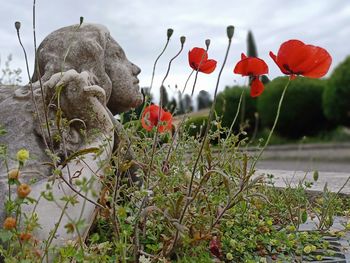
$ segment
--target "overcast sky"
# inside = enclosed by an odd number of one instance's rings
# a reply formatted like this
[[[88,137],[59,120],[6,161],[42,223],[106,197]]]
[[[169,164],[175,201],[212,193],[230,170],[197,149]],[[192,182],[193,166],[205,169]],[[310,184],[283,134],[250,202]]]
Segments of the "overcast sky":
[[[170,95],[175,94],[175,83],[182,89],[185,81],[191,70],[188,65],[187,58],[188,51],[194,46],[203,47],[205,39],[211,38],[209,57],[217,60],[219,68],[222,64],[227,43],[226,32],[227,25],[234,25],[236,29],[232,47],[220,84],[220,91],[227,85],[241,84],[245,82],[241,76],[233,74],[233,67],[239,59],[241,52],[246,52],[246,36],[249,29],[253,31],[258,50],[258,55],[268,63],[270,71],[269,77],[273,78],[282,74],[267,54],[270,50],[276,53],[281,43],[290,39],[296,39],[327,49],[333,58],[332,69],[350,54],[350,0],[251,0],[247,1],[223,0],[114,0],[67,0],[53,1],[37,0],[37,40],[39,44],[44,37],[54,30],[69,25],[78,23],[80,15],[85,18],[84,22],[104,24],[110,31],[112,35],[124,49],[129,59],[143,69],[139,77],[141,87],[150,86],[153,63],[166,42],[166,30],[170,27],[175,30],[169,48],[157,66],[154,90],[158,87],[166,71],[168,61],[180,48],[179,38],[184,34],[187,38],[184,50],[179,59],[173,62],[173,68],[166,83]],[[15,21],[21,21],[22,25],[21,32],[22,40],[28,52],[31,68],[33,63],[32,16],[32,0],[1,0],[0,17],[0,54],[3,68],[7,55],[11,53],[13,57],[12,67],[25,69],[23,54],[18,43],[14,26]],[[213,93],[219,69],[210,75],[200,74],[196,94],[201,88]],[[23,77],[23,82],[27,83],[27,78]]]

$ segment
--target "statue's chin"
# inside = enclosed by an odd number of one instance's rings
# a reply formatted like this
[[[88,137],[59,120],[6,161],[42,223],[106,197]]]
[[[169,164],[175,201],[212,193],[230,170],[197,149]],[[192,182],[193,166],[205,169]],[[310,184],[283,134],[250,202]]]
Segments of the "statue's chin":
[[[136,108],[142,104],[143,100],[143,96],[141,93],[138,93],[126,104],[125,105],[125,101],[119,102],[115,102],[109,101],[107,105],[107,106],[113,115],[119,114],[124,112],[128,111],[133,108]]]

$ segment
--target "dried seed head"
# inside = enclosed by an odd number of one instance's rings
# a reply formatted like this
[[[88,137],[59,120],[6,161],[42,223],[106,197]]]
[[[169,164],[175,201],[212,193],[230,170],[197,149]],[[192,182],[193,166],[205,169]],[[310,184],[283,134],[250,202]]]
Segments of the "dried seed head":
[[[211,41],[210,39],[206,39],[205,42],[205,44],[207,48],[208,49],[210,45]]]
[[[227,35],[229,39],[233,39],[232,38],[234,34],[234,26],[231,25],[227,27]]]
[[[172,28],[169,28],[167,31],[167,35],[168,41],[170,39],[174,31]]]
[[[18,21],[15,22],[15,27],[17,31],[20,29],[21,25],[22,24]]]
[[[181,44],[183,45],[185,43],[186,39],[186,37],[185,36],[181,36],[180,39]]]

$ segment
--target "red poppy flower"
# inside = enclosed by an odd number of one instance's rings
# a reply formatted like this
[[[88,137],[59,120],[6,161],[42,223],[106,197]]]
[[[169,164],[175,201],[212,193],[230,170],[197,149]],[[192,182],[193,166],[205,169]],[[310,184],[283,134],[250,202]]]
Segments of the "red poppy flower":
[[[283,43],[280,47],[277,56],[270,51],[270,56],[275,62],[283,73],[287,75],[290,75],[290,79],[294,79],[298,75],[302,75],[306,77],[315,78],[319,78],[325,75],[328,71],[331,65],[332,59],[329,53],[323,48],[311,45],[307,45],[302,42],[298,40],[290,40]]]
[[[251,88],[251,94],[250,92],[251,97],[255,97],[260,96],[264,89],[264,84],[260,81],[259,76],[263,75],[268,73],[268,67],[264,60],[254,57],[247,57],[242,52],[241,56],[241,59],[236,65],[234,69],[234,73],[239,74],[243,76],[248,76],[252,77]]]
[[[147,131],[151,131],[151,130],[158,125],[158,131],[161,132],[168,131],[166,130],[171,130],[172,126],[172,116],[170,112],[167,112],[162,109],[160,109],[160,107],[156,105],[151,105],[147,107],[146,107],[142,115],[141,121],[143,128],[147,130]],[[159,126],[158,121],[160,121]],[[159,111],[160,113],[160,118],[159,115]]]
[[[218,238],[219,237],[214,236],[212,240],[210,241],[209,245],[209,249],[212,255],[213,255],[218,258],[221,258],[222,254],[221,256],[221,244]]]
[[[208,59],[208,55],[206,49],[196,47],[191,50],[190,50],[188,54],[189,62],[190,66],[195,70],[208,74],[212,73],[215,69],[216,67],[217,61],[216,61],[212,59]]]

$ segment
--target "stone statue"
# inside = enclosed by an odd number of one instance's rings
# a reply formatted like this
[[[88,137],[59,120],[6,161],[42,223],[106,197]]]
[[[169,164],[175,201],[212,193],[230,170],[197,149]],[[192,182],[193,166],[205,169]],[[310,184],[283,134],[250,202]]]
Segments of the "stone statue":
[[[15,156],[17,151],[24,148],[30,151],[30,158],[20,170],[20,182],[32,182],[30,198],[38,199],[42,192],[47,190],[46,185],[48,184],[55,197],[55,202],[49,201],[42,197],[35,210],[38,215],[40,227],[34,234],[39,239],[46,240],[58,219],[66,202],[59,199],[66,195],[76,197],[79,203],[66,209],[52,244],[59,245],[70,239],[76,238],[76,234],[67,234],[64,225],[71,220],[85,219],[86,222],[91,219],[98,197],[89,192],[84,194],[85,198],[78,194],[80,190],[74,184],[74,180],[85,178],[96,193],[101,189],[99,178],[104,172],[104,166],[108,164],[114,149],[119,145],[122,130],[121,125],[113,116],[142,104],[143,97],[139,90],[137,75],[140,73],[140,69],[128,60],[123,50],[113,38],[104,26],[84,23],[80,28],[76,25],[62,28],[48,35],[38,48],[37,58],[39,69],[32,77],[32,83],[16,89],[12,87],[0,87],[0,124],[8,132],[0,137],[0,143],[7,146],[8,159],[0,161],[0,226],[5,218],[4,201],[9,192],[7,181],[9,170],[19,167]],[[99,154],[90,150],[80,158],[69,159],[72,153],[86,149],[95,149],[100,148]],[[23,205],[24,212],[30,214],[34,205]],[[132,159],[132,153],[126,152],[125,159]],[[55,167],[62,171],[61,175],[54,174]]]

